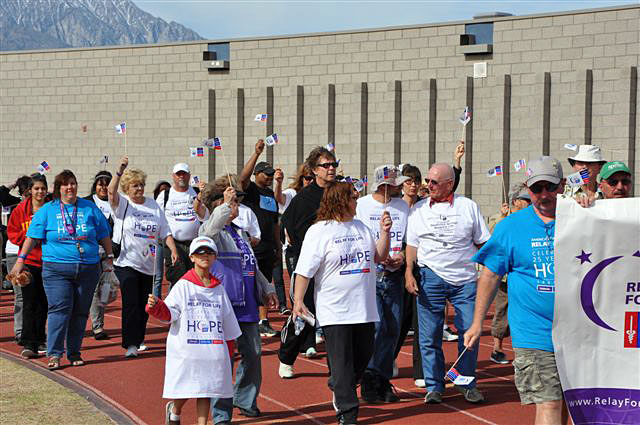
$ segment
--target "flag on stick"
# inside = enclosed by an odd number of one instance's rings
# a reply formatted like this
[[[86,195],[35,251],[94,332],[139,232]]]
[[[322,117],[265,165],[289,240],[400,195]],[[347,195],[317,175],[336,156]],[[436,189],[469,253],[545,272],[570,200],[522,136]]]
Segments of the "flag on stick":
[[[590,179],[588,170],[584,169],[578,172],[568,175],[566,179],[568,186],[580,186],[589,183]]]
[[[268,146],[272,146],[276,145],[279,141],[278,137],[276,133],[274,133],[266,138],[265,141],[266,145]]]
[[[45,174],[45,172],[50,170],[50,168],[49,164],[45,161],[42,161],[37,168],[39,173],[41,174]]]
[[[108,162],[108,157],[107,155],[103,155],[101,159],[99,161],[100,164],[107,164]]]
[[[564,144],[564,148],[570,150],[577,151],[578,149],[578,145],[574,144]]]
[[[332,143],[330,143],[325,146],[325,148],[330,151],[331,151],[331,152],[335,150],[335,145]]]
[[[459,118],[459,122],[464,126],[465,126],[470,122],[471,118],[472,115],[471,110],[468,106],[466,106],[462,114]]]
[[[114,126],[117,134],[122,134],[122,135],[126,134],[126,124],[127,123],[123,122]]]
[[[446,378],[447,378],[456,385],[467,385],[472,382],[475,378],[474,377],[461,375],[459,373],[455,368],[451,368],[447,373],[445,377]]]
[[[267,114],[257,114],[254,120],[260,122],[266,122],[267,120]]]
[[[525,168],[526,164],[526,163],[525,159],[520,159],[514,163],[514,167],[516,171],[517,172]]]
[[[204,147],[191,147],[190,150],[190,156],[193,157],[203,157],[204,155]]]
[[[492,177],[499,176],[503,174],[502,168],[501,166],[497,166],[493,168],[488,170],[487,175],[487,176]]]

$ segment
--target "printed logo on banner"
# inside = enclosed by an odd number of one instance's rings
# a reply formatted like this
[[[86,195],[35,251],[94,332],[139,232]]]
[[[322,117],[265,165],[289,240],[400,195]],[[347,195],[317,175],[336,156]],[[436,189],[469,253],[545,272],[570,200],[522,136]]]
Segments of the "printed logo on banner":
[[[624,340],[624,348],[640,348],[640,338],[638,337],[638,333],[639,329],[638,322],[640,318],[640,312],[625,312]]]
[[[617,330],[604,321],[600,316],[596,310],[593,295],[595,286],[600,275],[606,268],[626,256],[620,255],[607,258],[599,262],[589,269],[582,280],[580,295],[582,308],[589,320],[598,326],[607,330],[617,332]],[[625,314],[624,328],[625,342],[625,347],[638,347],[637,337],[638,327],[638,313],[635,313],[635,319],[630,311]],[[640,305],[640,282],[624,282],[626,291],[624,302],[626,306],[635,305]],[[582,250],[580,255],[575,257],[583,264],[591,262],[592,253],[588,253]],[[640,249],[629,256],[640,258]],[[635,339],[628,340],[630,334],[634,334]]]

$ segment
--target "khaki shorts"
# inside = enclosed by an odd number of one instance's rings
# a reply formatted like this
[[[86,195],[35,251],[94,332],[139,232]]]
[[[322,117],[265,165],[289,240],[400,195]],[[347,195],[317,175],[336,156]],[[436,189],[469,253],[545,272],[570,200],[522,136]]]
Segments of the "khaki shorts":
[[[561,385],[556,365],[554,353],[540,350],[524,348],[514,348],[515,354],[515,360],[512,362],[515,370],[515,384],[520,396],[522,404],[539,404],[550,401],[562,400],[563,397]]]

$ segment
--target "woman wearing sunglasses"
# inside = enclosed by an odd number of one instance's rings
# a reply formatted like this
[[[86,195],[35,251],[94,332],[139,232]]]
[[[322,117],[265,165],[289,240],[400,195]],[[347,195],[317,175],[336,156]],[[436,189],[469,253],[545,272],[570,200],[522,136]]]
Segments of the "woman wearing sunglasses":
[[[355,219],[358,193],[350,182],[338,182],[325,189],[315,223],[308,229],[295,270],[296,275],[293,317],[308,318],[312,316],[303,302],[310,279],[315,279],[314,294],[317,319],[324,332],[330,372],[329,385],[333,392],[337,418],[340,424],[356,424],[359,406],[356,387],[373,353],[375,329],[374,322],[379,320],[376,303],[376,263],[381,263],[387,258],[390,244],[389,235],[392,223],[389,213],[385,211],[380,220],[380,236],[377,242],[368,227],[359,220]]]

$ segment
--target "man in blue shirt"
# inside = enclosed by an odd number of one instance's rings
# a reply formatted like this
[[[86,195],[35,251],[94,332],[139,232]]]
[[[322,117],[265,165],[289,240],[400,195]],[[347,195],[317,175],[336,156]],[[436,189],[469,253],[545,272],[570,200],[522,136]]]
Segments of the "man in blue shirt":
[[[515,355],[514,365],[516,386],[523,404],[536,404],[536,424],[552,425],[561,423],[562,399],[562,390],[556,366],[551,333],[552,329],[554,305],[554,238],[557,195],[563,193],[564,185],[562,166],[557,159],[545,155],[529,163],[526,182],[532,205],[507,217],[497,225],[491,238],[471,260],[485,266],[478,281],[476,302],[473,323],[464,336],[465,347],[473,348],[477,343],[482,332],[482,323],[503,275],[509,273],[509,297],[508,316]]]

